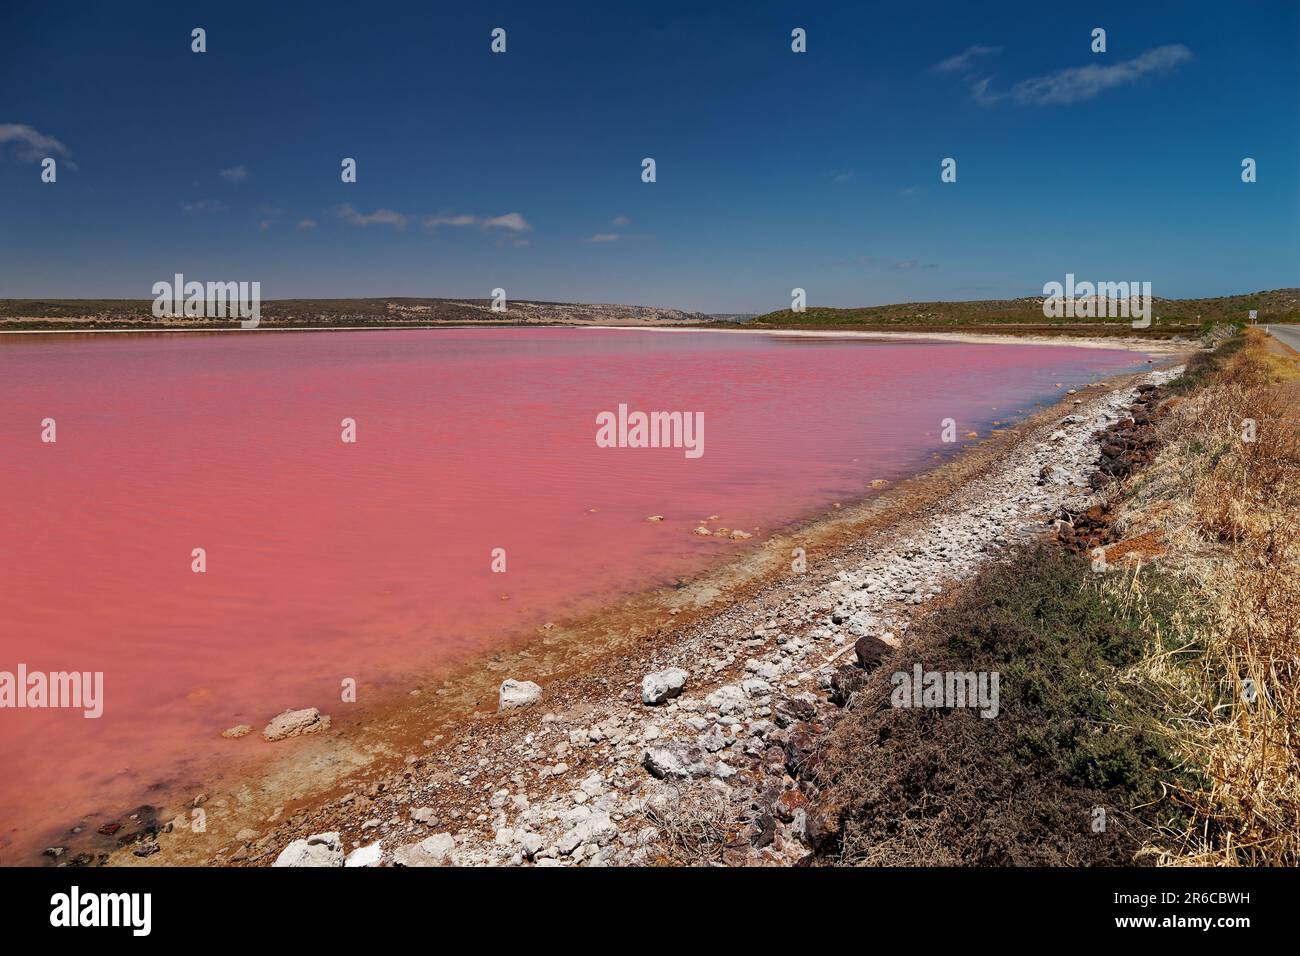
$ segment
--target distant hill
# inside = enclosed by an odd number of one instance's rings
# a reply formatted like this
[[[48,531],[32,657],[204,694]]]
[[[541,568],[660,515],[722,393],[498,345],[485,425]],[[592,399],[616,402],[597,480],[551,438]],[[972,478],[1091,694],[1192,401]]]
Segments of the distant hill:
[[[1259,322],[1300,322],[1300,289],[1293,288],[1206,299],[1153,299],[1153,328],[1135,333],[1126,320],[1053,320],[1043,317],[1043,297],[955,302],[922,302],[854,308],[810,307],[802,313],[780,310],[758,315],[743,313],[711,314],[645,306],[545,302],[529,300],[509,301],[506,312],[492,312],[489,299],[411,298],[309,299],[268,300],[261,303],[261,328],[326,327],[410,327],[445,324],[486,325],[700,325],[784,329],[886,331],[954,331],[1070,335],[1120,334],[1159,338],[1195,334],[1216,323],[1245,322],[1251,309],[1257,310]],[[157,319],[152,314],[152,300],[92,299],[0,299],[0,330],[74,330],[237,327],[237,320]]]
[[[1042,295],[1015,299],[954,302],[923,302],[855,308],[831,308],[809,307],[803,314],[786,309],[770,312],[746,321],[745,326],[796,329],[978,331],[1093,333],[1101,326],[1128,333],[1126,320],[1052,320],[1044,317]],[[1152,298],[1152,328],[1144,334],[1161,335],[1190,333],[1216,323],[1247,322],[1250,309],[1258,311],[1258,322],[1300,322],[1300,289],[1292,288],[1215,298],[1189,299]]]
[[[532,301],[508,301],[506,312],[492,312],[490,299],[394,298],[370,298],[362,299],[298,299],[262,301],[260,323],[262,328],[376,326],[393,327],[441,324],[578,324],[655,325],[709,322],[707,314],[646,306],[563,303]],[[67,329],[228,328],[238,326],[237,320],[159,319],[152,315],[153,300],[46,299],[0,299],[0,329]]]

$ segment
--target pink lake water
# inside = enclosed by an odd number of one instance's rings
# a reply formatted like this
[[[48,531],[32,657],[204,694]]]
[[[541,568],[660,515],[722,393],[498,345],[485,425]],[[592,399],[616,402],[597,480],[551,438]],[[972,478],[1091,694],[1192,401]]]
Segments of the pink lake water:
[[[506,637],[692,573],[757,544],[778,526],[870,493],[868,482],[915,473],[955,447],[940,441],[941,420],[955,418],[958,436],[1018,417],[1070,387],[1145,363],[1146,356],[1120,350],[597,329],[451,329],[316,333],[12,336],[0,344],[0,671],[103,671],[105,706],[99,720],[66,710],[0,709],[0,862],[14,863],[88,814],[140,804],[153,783],[194,778],[232,747],[270,747],[255,736],[232,744],[218,734],[241,722],[259,728],[285,708],[315,706],[338,716],[341,679],[356,679],[363,704],[453,657],[500,645]],[[688,459],[680,448],[598,448],[595,416],[625,403],[633,410],[703,412],[704,456]],[[752,540],[722,543],[690,533],[711,514],[715,525],[752,531]],[[357,443],[340,441],[343,418],[357,421]],[[491,572],[493,548],[506,549],[507,573]],[[57,443],[40,441],[44,418],[56,419]],[[194,548],[206,549],[207,573],[190,570]]]

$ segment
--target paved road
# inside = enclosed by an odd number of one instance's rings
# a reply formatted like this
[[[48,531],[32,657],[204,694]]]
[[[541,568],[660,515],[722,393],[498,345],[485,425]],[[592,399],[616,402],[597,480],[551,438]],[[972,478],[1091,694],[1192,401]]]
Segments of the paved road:
[[[1300,352],[1300,325],[1269,325],[1265,327],[1271,335],[1298,352]]]

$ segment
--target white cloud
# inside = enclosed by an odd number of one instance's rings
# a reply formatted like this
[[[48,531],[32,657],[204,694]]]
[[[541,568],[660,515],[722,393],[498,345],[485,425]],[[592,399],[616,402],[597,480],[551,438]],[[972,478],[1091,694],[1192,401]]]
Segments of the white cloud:
[[[431,216],[424,219],[422,224],[429,229],[439,226],[463,227],[473,225],[477,222],[476,217],[466,214],[460,215],[451,215]]]
[[[232,184],[238,184],[246,181],[249,177],[249,169],[244,165],[239,165],[234,167],[220,170],[218,174],[221,178]]]
[[[400,213],[387,209],[380,209],[368,214],[359,213],[349,202],[336,207],[334,211],[336,215],[351,225],[366,227],[373,224],[392,225],[404,229],[408,221],[408,217]]]
[[[1051,74],[1020,81],[1004,92],[993,90],[989,78],[982,79],[972,84],[972,96],[982,105],[991,105],[1008,100],[1018,105],[1062,105],[1089,100],[1108,90],[1134,83],[1147,76],[1166,73],[1193,58],[1191,51],[1181,43],[1154,48],[1130,60],[1104,65],[1097,64],[1063,69]]]
[[[631,223],[630,219],[626,216],[620,215],[611,220],[611,225],[620,228],[629,226]]]
[[[392,225],[402,229],[410,222],[417,219],[425,229],[435,229],[441,227],[477,227],[482,230],[503,230],[507,233],[519,234],[532,230],[531,225],[517,212],[494,217],[481,217],[469,214],[437,214],[421,218],[387,209],[380,209],[370,213],[360,213],[349,202],[334,208],[333,213],[348,224],[365,227],[374,224]]]
[[[951,57],[933,65],[930,70],[939,73],[967,73],[973,68],[975,60],[981,57],[995,55],[1001,52],[1001,48],[982,45],[972,45],[960,54]]]
[[[482,224],[485,229],[502,228],[516,232],[530,231],[532,227],[527,222],[522,215],[516,212],[506,214],[484,220]]]
[[[598,233],[584,240],[584,242],[593,243],[606,243],[619,241],[623,236],[613,233]]]
[[[318,224],[316,220],[308,218],[305,218],[298,221],[296,228],[300,230],[308,230],[316,228]]]
[[[467,214],[444,214],[425,217],[422,221],[423,226],[430,229],[443,226],[458,227],[476,226],[483,230],[496,229],[503,229],[509,232],[521,233],[531,230],[531,226],[520,213],[511,213],[494,217],[483,217]]]
[[[38,162],[47,157],[58,156],[67,156],[71,153],[64,144],[52,136],[42,133],[27,124],[0,124],[0,144],[13,144],[13,154],[22,162]],[[71,169],[76,167],[69,162]]]

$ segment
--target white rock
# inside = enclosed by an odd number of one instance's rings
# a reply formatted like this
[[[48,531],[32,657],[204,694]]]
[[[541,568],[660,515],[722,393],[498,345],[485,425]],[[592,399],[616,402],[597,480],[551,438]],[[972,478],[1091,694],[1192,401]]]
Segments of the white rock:
[[[701,752],[696,748],[692,748],[678,742],[674,742],[666,745],[647,747],[642,756],[643,766],[654,776],[660,779],[666,779],[709,776],[711,768],[703,765]]]
[[[329,716],[320,714],[319,710],[315,707],[296,710],[287,710],[276,716],[268,723],[263,732],[264,739],[268,741],[277,741],[288,738],[317,732],[328,729],[330,722]]]
[[[598,773],[593,772],[583,779],[579,785],[580,789],[588,796],[592,798],[598,797],[604,793],[605,787],[605,783]]]
[[[724,714],[745,708],[746,696],[741,688],[734,685],[724,685],[706,697],[705,703]]]
[[[281,852],[272,867],[342,867],[344,863],[344,855],[339,832],[330,832],[312,835],[307,838],[293,841]]]
[[[512,679],[507,679],[501,684],[499,692],[499,711],[504,711],[533,704],[542,697],[542,688],[537,684],[531,681],[516,681]]]
[[[378,865],[382,857],[382,845],[380,840],[374,843],[356,849],[347,855],[344,866],[349,868],[356,867],[374,867]]]
[[[688,677],[687,672],[679,668],[669,668],[664,670],[650,673],[643,678],[641,685],[642,701],[647,705],[656,705],[679,695],[684,688]]]
[[[393,855],[393,862],[395,866],[414,867],[439,866],[455,863],[456,840],[452,834],[444,832],[429,837],[419,842],[398,848]]]
[[[517,834],[517,838],[525,854],[529,859],[533,859],[540,850],[544,844],[543,838],[539,835],[531,831]]]

